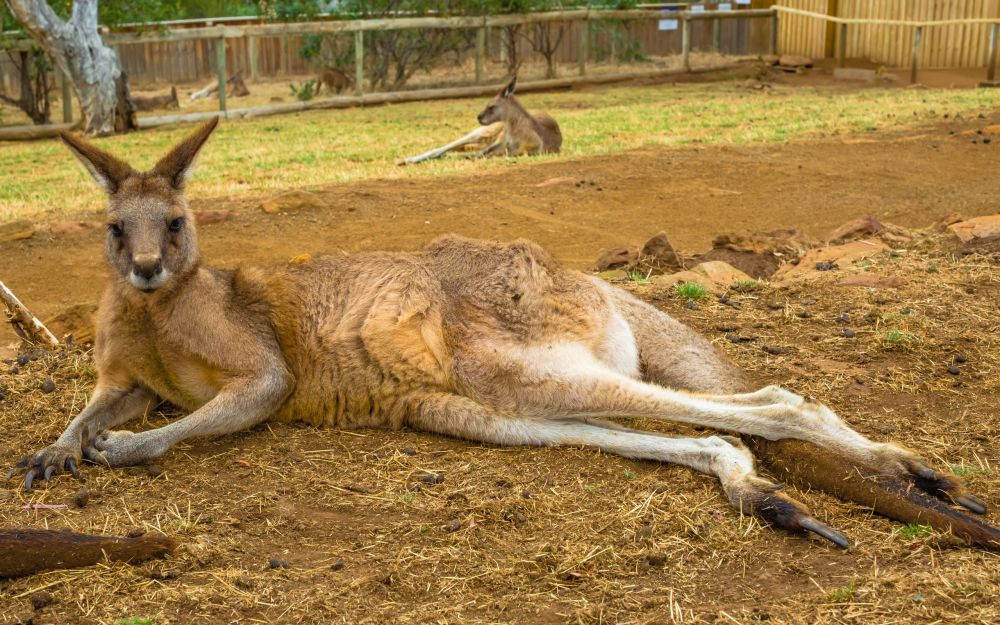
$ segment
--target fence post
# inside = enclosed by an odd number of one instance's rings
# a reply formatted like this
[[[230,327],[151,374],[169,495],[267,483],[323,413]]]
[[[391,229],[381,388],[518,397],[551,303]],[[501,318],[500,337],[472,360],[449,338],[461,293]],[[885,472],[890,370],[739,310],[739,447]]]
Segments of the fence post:
[[[250,71],[251,80],[256,82],[258,75],[258,55],[257,36],[250,36],[248,39],[248,48]]]
[[[771,55],[777,55],[778,43],[779,22],[778,11],[774,10],[772,13],[770,20],[770,30],[769,53]]]
[[[589,48],[589,20],[588,22],[589,10],[587,14],[580,22],[580,29],[578,45],[578,53],[579,75],[586,76],[586,67]]]
[[[690,22],[685,14],[681,14],[682,26],[682,55],[683,67],[686,71],[690,71],[691,67],[690,62],[690,47],[691,43]]]
[[[73,114],[73,109],[71,85],[70,79],[68,75],[65,71],[61,71],[62,102],[63,114],[63,122],[68,123],[72,122]]]
[[[485,63],[486,33],[486,28],[484,26],[477,28],[476,37],[475,77],[476,84],[482,82]]]
[[[987,72],[987,80],[991,82],[995,80],[998,57],[998,48],[1000,45],[1000,23],[993,23],[991,31],[989,45]]]
[[[838,66],[842,68],[846,67],[846,55],[847,41],[848,23],[840,23],[838,63]]]
[[[915,30],[912,52],[910,83],[916,83],[917,79],[917,75],[919,54],[923,33],[923,26],[917,26]]]
[[[715,18],[712,22],[712,47],[714,51],[721,52],[721,18]]]
[[[226,84],[227,80],[226,63],[226,45],[224,36],[216,39],[216,61],[218,81],[218,90],[219,110],[224,113],[226,112]]]
[[[358,29],[355,33],[355,91],[358,96],[363,95],[364,65],[364,61],[363,57],[364,51],[364,32]]]

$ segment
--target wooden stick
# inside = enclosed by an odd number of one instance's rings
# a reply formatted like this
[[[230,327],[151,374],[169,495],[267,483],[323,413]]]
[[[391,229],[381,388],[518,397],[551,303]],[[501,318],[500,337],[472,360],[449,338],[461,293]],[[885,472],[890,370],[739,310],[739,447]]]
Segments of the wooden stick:
[[[25,341],[44,341],[53,346],[59,346],[59,341],[39,319],[33,315],[4,283],[0,281],[0,297],[8,310],[8,319],[14,328],[15,332]]]
[[[109,560],[135,563],[169,554],[174,550],[176,543],[174,539],[158,532],[148,532],[137,537],[118,537],[84,534],[75,532],[25,528],[21,529],[0,529],[0,578],[18,577],[52,569],[78,568]]]
[[[415,164],[427,160],[439,158],[449,151],[481,140],[487,137],[495,137],[501,133],[503,129],[503,122],[501,121],[489,125],[480,127],[452,142],[416,156],[410,157],[399,163],[399,165]]]

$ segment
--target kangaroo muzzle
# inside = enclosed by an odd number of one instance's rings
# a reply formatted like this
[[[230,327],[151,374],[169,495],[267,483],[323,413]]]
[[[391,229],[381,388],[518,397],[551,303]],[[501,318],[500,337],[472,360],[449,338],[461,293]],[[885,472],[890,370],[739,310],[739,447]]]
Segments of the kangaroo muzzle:
[[[162,264],[162,259],[160,255],[150,254],[143,254],[134,256],[132,271],[129,276],[129,280],[132,285],[141,290],[148,292],[152,291],[163,285],[168,277],[169,272],[165,271]]]

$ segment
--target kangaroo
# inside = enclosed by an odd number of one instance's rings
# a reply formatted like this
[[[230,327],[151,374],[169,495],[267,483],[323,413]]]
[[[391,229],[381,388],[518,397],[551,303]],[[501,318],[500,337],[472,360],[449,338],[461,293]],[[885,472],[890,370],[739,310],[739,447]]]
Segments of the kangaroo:
[[[503,135],[493,144],[481,152],[478,157],[486,157],[501,154],[512,156],[559,153],[563,137],[557,123],[550,115],[543,113],[528,113],[514,96],[516,81],[516,75],[502,92],[491,101],[477,117],[480,124],[486,126],[503,121]]]
[[[921,518],[985,546],[1000,547],[1000,531],[948,506],[953,502],[981,514],[986,507],[954,478],[933,470],[918,454],[900,445],[866,439],[824,405],[774,385],[753,391],[743,374],[704,338],[666,314],[598,278],[561,267],[540,246],[523,239],[504,244],[445,235],[418,252],[330,256],[273,268],[215,269],[201,262],[194,221],[183,191],[196,156],[216,126],[216,119],[201,127],[144,174],[71,133],[60,136],[108,195],[106,255],[111,276],[99,308],[94,355],[98,379],[89,402],[53,444],[21,460],[7,475],[24,470],[24,488],[66,470],[77,476],[81,459],[114,467],[145,462],[188,438],[237,432],[269,418],[342,428],[410,428],[489,444],[587,446],[631,458],[677,463],[717,477],[732,506],[792,532],[810,531],[841,546],[849,545],[845,535],[812,517],[806,507],[757,474],[751,451],[738,437],[725,434],[676,439],[624,427],[606,419],[631,415],[694,424],[742,434],[785,473],[858,501],[901,501],[880,509],[905,519]],[[160,397],[190,412],[165,427],[139,432],[111,429],[143,414]]]
[[[179,100],[178,102],[176,87],[172,86],[169,94],[154,96],[132,96],[132,100],[135,110],[140,111],[145,111],[168,108],[179,108]]]
[[[316,96],[318,95],[322,86],[326,86],[328,91],[333,91],[338,94],[344,89],[349,87],[352,83],[351,78],[344,72],[337,68],[327,68],[320,72],[317,78]]]

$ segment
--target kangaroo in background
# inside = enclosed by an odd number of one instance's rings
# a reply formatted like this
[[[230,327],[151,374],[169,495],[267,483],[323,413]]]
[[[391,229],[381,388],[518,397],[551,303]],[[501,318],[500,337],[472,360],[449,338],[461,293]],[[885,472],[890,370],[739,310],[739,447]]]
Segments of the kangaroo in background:
[[[516,75],[502,92],[491,101],[477,117],[481,126],[488,126],[499,121],[503,122],[503,135],[492,145],[480,153],[480,158],[500,154],[512,156],[558,153],[562,142],[561,131],[556,121],[546,113],[529,113],[514,96],[516,81]]]
[[[338,94],[344,89],[350,87],[353,83],[350,77],[344,72],[337,68],[328,68],[321,71],[318,75],[316,93],[318,95],[322,86],[326,86],[328,91],[332,91]]]
[[[177,94],[176,87],[172,86],[169,94],[154,96],[131,96],[134,107],[136,111],[145,111],[169,108],[176,109],[180,108]]]
[[[545,113],[528,113],[513,96],[516,85],[516,76],[477,117],[480,126],[467,134],[447,144],[401,161],[398,165],[407,165],[438,158],[451,151],[476,151],[470,158],[478,158],[503,154],[511,156],[526,154],[559,153],[562,141],[561,131],[555,120]]]
[[[183,439],[241,431],[269,418],[345,428],[409,428],[498,445],[584,445],[632,458],[678,463],[717,477],[731,505],[789,531],[811,531],[843,547],[848,540],[756,473],[751,450],[735,436],[671,437],[626,428],[605,418],[633,416],[695,424],[744,434],[751,445],[787,474],[905,521],[921,520],[988,547],[1000,546],[1000,531],[949,507],[952,502],[981,513],[986,505],[965,491],[957,478],[934,471],[914,452],[897,444],[872,441],[854,430],[826,406],[774,385],[753,391],[744,377],[710,342],[666,314],[594,276],[562,268],[541,248],[528,240],[500,243],[445,236],[414,253],[376,253],[324,257],[274,268],[216,269],[201,263],[194,221],[183,191],[196,157],[218,120],[203,125],[144,174],[76,136],[61,134],[64,141],[108,195],[106,257],[112,271],[98,314],[94,355],[98,380],[89,402],[53,444],[19,461],[7,476],[23,469],[25,487],[66,470],[76,475],[82,458],[110,466],[136,464],[162,455]],[[159,397],[191,413],[163,427],[140,432],[111,429],[144,414]]]

